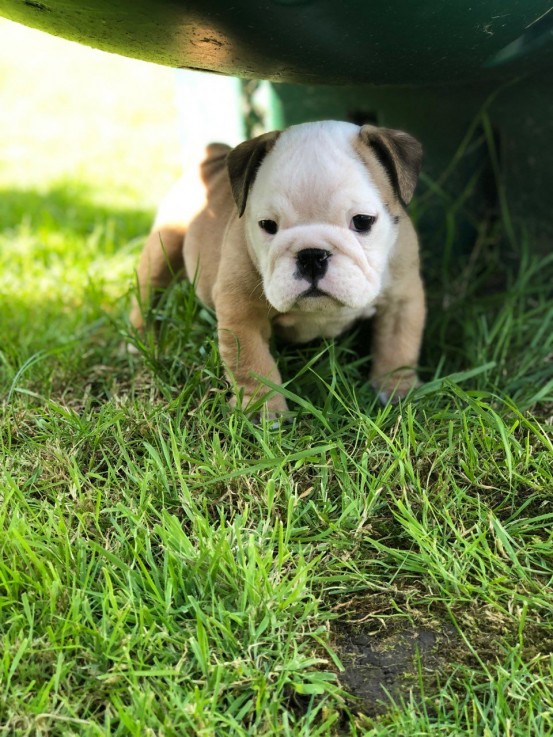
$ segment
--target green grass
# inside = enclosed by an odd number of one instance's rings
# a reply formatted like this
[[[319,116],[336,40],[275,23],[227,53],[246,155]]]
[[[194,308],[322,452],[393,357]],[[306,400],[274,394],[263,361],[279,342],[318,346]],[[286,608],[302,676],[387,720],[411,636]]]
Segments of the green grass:
[[[506,246],[500,230],[481,229],[473,257],[458,262],[426,256],[430,309],[423,358],[425,384],[410,402],[381,408],[366,381],[369,364],[361,331],[335,343],[279,350],[287,397],[296,414],[292,424],[273,430],[227,408],[213,315],[197,304],[189,288],[178,284],[159,308],[160,340],[147,340],[138,359],[121,350],[121,342],[133,337],[126,318],[136,260],[158,196],[177,169],[176,141],[162,132],[172,125],[172,72],[101,55],[0,23],[1,136],[7,140],[0,183],[0,735],[29,736],[315,735],[540,737],[553,734],[553,507],[553,355],[552,258],[535,254],[522,235]],[[341,631],[366,633],[376,641],[406,627],[431,629],[445,635],[431,667],[415,658],[396,704],[373,713],[341,684]],[[40,69],[54,68],[63,62],[69,73],[63,83],[51,80],[36,90],[24,85]],[[43,56],[25,60],[19,53],[27,34]],[[73,123],[85,103],[88,115],[79,134]],[[44,146],[38,130],[55,131]]]

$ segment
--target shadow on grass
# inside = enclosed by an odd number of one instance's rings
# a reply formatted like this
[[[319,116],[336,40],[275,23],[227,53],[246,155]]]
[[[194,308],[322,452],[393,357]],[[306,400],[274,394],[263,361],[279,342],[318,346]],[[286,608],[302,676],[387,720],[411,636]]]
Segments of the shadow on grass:
[[[44,391],[45,383],[76,382],[96,365],[121,364],[115,357],[120,338],[117,323],[125,313],[129,287],[132,283],[134,263],[138,258],[142,239],[150,228],[154,213],[138,206],[125,206],[125,193],[115,192],[113,205],[105,202],[107,194],[78,182],[65,180],[43,189],[0,189],[0,285],[0,382],[4,392],[33,378],[32,387]]]
[[[56,232],[72,238],[86,238],[98,228],[99,224],[110,223],[110,238],[100,239],[98,246],[106,248],[111,252],[111,246],[126,242],[147,233],[151,225],[153,214],[151,210],[139,207],[129,207],[105,204],[95,195],[96,191],[82,183],[68,180],[62,181],[47,189],[0,189],[0,236],[8,231],[22,227],[41,233]]]
[[[145,209],[107,204],[97,199],[97,190],[73,181],[62,181],[49,188],[28,190],[0,189],[0,281],[5,285],[0,294],[2,309],[1,331],[10,331],[10,326],[29,333],[49,333],[54,321],[60,339],[73,332],[77,323],[82,328],[100,318],[116,299],[113,295],[127,293],[142,242],[151,225],[153,213]]]

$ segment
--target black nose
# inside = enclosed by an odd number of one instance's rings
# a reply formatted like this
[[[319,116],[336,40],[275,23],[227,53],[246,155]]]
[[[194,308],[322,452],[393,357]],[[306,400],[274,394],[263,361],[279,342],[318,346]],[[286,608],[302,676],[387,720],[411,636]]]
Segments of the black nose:
[[[322,249],[312,248],[308,248],[298,252],[297,257],[298,272],[299,276],[307,279],[313,282],[323,277],[326,272],[328,264],[328,260],[331,255],[328,251]]]

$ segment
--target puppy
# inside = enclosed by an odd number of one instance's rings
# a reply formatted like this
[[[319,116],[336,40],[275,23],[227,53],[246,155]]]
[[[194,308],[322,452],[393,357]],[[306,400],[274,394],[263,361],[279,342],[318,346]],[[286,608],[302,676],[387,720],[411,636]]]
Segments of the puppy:
[[[166,287],[178,271],[184,273],[194,284],[199,299],[217,312],[219,350],[236,396],[244,407],[265,394],[264,411],[271,417],[287,411],[285,399],[278,393],[269,393],[259,376],[279,385],[282,379],[268,344],[273,332],[298,344],[318,337],[335,338],[362,318],[374,318],[371,381],[383,402],[405,396],[418,382],[416,370],[425,318],[424,290],[419,272],[419,252],[416,232],[404,208],[412,198],[421,164],[421,144],[404,132],[367,125],[361,127],[345,122],[326,121],[296,125],[283,132],[270,132],[231,148],[221,144],[209,145],[198,179],[183,177],[161,207],[138,265],[139,298],[132,307],[131,322],[139,330],[143,328],[142,306],[147,305],[154,291]]]

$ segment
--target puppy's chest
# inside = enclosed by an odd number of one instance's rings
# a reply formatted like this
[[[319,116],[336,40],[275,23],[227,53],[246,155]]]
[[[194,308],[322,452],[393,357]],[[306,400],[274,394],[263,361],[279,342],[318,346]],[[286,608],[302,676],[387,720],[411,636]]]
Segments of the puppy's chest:
[[[323,312],[311,312],[293,311],[277,315],[272,322],[275,333],[286,341],[294,343],[304,343],[319,338],[334,338],[351,328],[357,320],[372,317],[376,311],[375,306],[371,305],[361,310],[345,310],[335,314]]]

